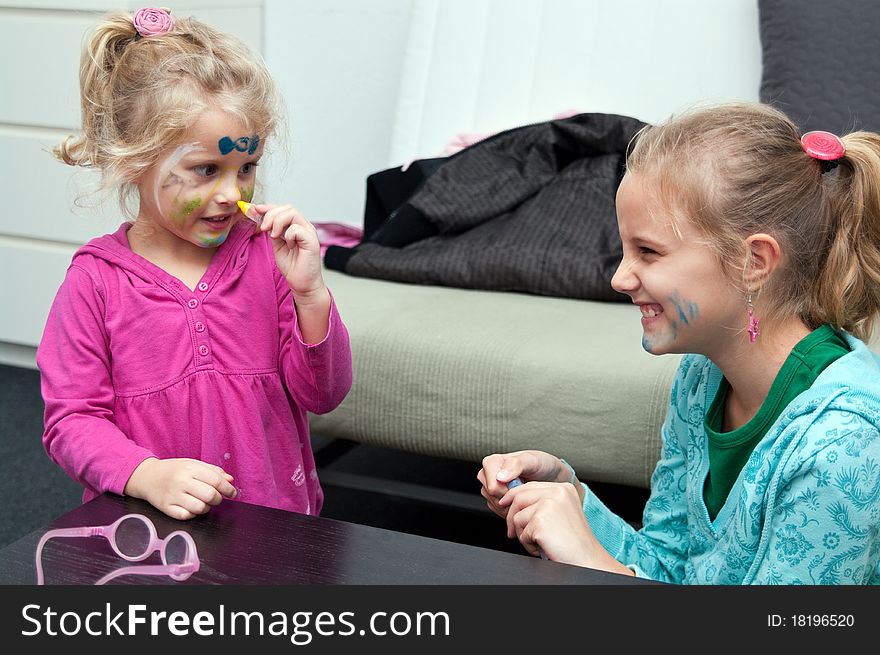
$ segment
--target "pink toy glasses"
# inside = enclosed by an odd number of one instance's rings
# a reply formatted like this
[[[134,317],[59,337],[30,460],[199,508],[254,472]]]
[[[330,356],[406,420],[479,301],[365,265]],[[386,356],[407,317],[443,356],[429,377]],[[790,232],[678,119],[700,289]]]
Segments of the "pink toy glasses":
[[[177,581],[183,581],[199,570],[200,564],[195,543],[191,536],[185,531],[174,531],[162,539],[158,538],[155,526],[149,518],[140,514],[127,514],[108,526],[66,528],[51,530],[44,534],[37,545],[35,557],[38,586],[44,584],[41,556],[44,545],[50,539],[58,537],[103,537],[107,539],[116,553],[125,560],[135,562],[144,560],[155,551],[159,551],[163,564],[123,567],[109,573],[95,583],[100,586],[117,577],[124,575],[167,575]]]

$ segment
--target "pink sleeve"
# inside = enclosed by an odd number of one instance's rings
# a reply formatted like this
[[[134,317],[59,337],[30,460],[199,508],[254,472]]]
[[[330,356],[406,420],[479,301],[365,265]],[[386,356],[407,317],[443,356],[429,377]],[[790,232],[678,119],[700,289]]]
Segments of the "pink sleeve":
[[[41,385],[45,408],[43,443],[50,458],[62,467],[69,476],[84,486],[98,493],[109,491],[121,494],[132,472],[145,459],[155,455],[127,438],[114,423],[114,407],[115,396],[110,373],[110,352],[103,321],[104,300],[89,274],[78,266],[71,266],[54,300],[37,354],[37,362],[41,375]]]
[[[327,413],[339,405],[350,390],[352,382],[352,363],[349,336],[336,307],[335,300],[331,298],[329,326],[327,336],[318,344],[305,344],[298,327],[292,294],[283,277],[276,274],[276,289],[279,304],[280,368],[289,392],[298,405],[307,411],[317,414]]]

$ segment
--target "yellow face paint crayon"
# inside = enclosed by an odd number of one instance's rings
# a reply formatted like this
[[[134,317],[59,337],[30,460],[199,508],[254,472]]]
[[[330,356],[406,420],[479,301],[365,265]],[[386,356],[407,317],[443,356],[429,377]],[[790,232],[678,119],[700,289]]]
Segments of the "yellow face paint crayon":
[[[257,211],[256,209],[252,209],[254,204],[240,200],[237,203],[241,212],[245,217],[259,225],[261,223],[262,217]]]

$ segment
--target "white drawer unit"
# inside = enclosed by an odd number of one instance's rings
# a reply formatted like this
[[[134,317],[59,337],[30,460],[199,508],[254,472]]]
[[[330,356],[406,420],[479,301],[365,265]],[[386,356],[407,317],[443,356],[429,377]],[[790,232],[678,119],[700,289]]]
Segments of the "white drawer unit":
[[[80,53],[85,35],[104,13],[121,8],[132,12],[151,3],[87,0],[21,0],[0,3],[0,128],[0,174],[4,211],[0,212],[0,358],[0,363],[35,367],[35,352],[53,299],[75,249],[93,237],[115,230],[124,218],[117,207],[114,194],[89,194],[97,183],[98,173],[64,166],[52,157],[51,148],[80,126],[78,78]],[[258,52],[263,50],[263,0],[186,0],[172,5],[173,16],[194,16],[239,36]]]

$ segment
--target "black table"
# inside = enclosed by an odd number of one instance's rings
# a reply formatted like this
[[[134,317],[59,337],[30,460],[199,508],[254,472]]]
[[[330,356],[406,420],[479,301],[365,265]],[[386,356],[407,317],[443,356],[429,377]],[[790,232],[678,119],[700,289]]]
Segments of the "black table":
[[[120,576],[110,584],[199,584],[278,585],[305,584],[350,585],[605,585],[638,584],[644,582],[625,576],[546,561],[537,558],[454,543],[372,527],[271,509],[228,500],[205,515],[184,522],[173,520],[141,500],[104,494],[0,550],[0,584],[36,584],[34,554],[39,539],[48,529],[108,525],[126,513],[146,514],[155,523],[159,538],[179,529],[190,533],[197,545],[201,568],[186,581],[177,583],[165,576]],[[44,548],[42,559],[46,585],[90,585],[110,571],[129,564],[114,553],[106,539],[89,537],[50,539]],[[159,555],[154,553],[143,564],[159,564]]]

